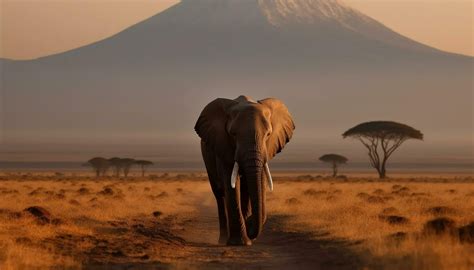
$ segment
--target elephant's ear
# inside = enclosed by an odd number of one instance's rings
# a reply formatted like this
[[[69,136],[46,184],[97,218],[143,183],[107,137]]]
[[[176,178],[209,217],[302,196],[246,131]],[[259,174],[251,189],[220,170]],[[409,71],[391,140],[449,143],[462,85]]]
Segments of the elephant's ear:
[[[218,98],[210,103],[204,108],[199,117],[196,123],[194,128],[196,132],[202,140],[209,146],[215,149],[225,150],[225,149],[229,144],[229,136],[226,130],[226,124],[228,117],[227,112],[229,108],[237,103],[236,101],[222,98]]]
[[[279,153],[290,140],[293,134],[295,127],[293,120],[287,108],[284,103],[277,99],[273,98],[269,98],[263,100],[257,101],[261,104],[265,105],[271,109],[272,114],[271,119],[272,129],[272,133],[267,141],[267,149],[269,158],[273,158],[277,153]]]

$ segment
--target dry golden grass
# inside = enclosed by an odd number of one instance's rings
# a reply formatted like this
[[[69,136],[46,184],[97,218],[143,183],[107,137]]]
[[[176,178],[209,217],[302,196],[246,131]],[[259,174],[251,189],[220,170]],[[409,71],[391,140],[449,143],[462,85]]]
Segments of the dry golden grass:
[[[0,183],[0,269],[46,269],[54,267],[83,268],[86,263],[138,262],[142,260],[169,263],[179,266],[183,259],[199,252],[195,247],[189,248],[171,236],[166,239],[159,238],[152,229],[158,227],[175,232],[185,227],[189,217],[198,214],[204,202],[214,204],[208,182],[201,177],[197,180],[190,177],[179,176],[162,179],[97,180],[83,177],[59,177],[29,176],[22,179],[6,177]],[[425,183],[396,180],[381,183],[377,182],[358,181],[334,182],[320,180],[304,181],[293,181],[296,177],[276,177],[274,192],[267,195],[268,214],[289,216],[284,226],[287,231],[314,232],[314,239],[329,240],[337,239],[353,243],[349,246],[362,260],[367,269],[472,269],[474,265],[474,244],[460,243],[455,236],[445,235],[435,236],[422,233],[426,222],[439,216],[448,217],[455,221],[457,227],[474,222],[474,186],[469,178],[465,183],[445,183],[438,181]],[[42,206],[62,221],[58,224],[39,225],[35,218],[21,212],[29,206]],[[158,210],[163,214],[156,217],[151,214]],[[400,217],[391,220],[387,216]],[[330,233],[322,236],[321,231]],[[121,256],[122,252],[128,256]]]
[[[111,222],[120,221],[125,223],[124,227],[133,226],[133,220],[145,219],[156,219],[151,213],[158,211],[169,217],[189,214],[196,210],[194,205],[198,196],[208,189],[207,183],[203,182],[191,185],[182,181],[172,181],[162,182],[146,181],[132,182],[111,180],[101,181],[86,180],[74,181],[9,180],[0,182],[0,269],[28,269],[32,267],[47,268],[59,265],[66,267],[80,268],[82,261],[73,254],[64,254],[60,247],[61,243],[51,246],[46,242],[60,235],[71,235],[84,238],[96,236],[101,229],[108,228]],[[24,214],[22,210],[31,206],[42,206],[62,221],[60,225],[39,225],[34,217]],[[81,241],[75,250],[87,251],[93,243],[86,241]],[[22,212],[22,218],[14,216]],[[104,192],[106,188],[113,192]]]
[[[399,183],[393,180],[387,183],[345,183],[311,182],[290,183],[289,181],[278,185],[274,193],[269,198],[269,211],[273,213],[286,214],[291,213],[293,217],[291,226],[300,225],[301,229],[320,230],[330,232],[329,236],[359,243],[356,248],[363,254],[369,254],[370,265],[387,269],[474,269],[474,246],[460,243],[455,237],[426,235],[422,233],[426,222],[440,216],[452,218],[459,227],[474,221],[474,185],[470,183]],[[407,223],[392,224],[383,218],[390,215],[408,219]],[[297,198],[297,203],[291,203],[287,198]],[[432,208],[441,206],[441,211],[435,212]],[[388,261],[390,265],[376,265]]]

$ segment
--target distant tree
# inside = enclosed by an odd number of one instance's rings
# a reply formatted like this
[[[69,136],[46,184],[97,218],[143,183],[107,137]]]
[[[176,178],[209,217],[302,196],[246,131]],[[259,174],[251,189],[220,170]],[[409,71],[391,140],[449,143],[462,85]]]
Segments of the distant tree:
[[[97,177],[105,175],[110,165],[109,161],[107,159],[100,157],[95,157],[86,162],[88,163],[87,164],[91,166],[96,174]]]
[[[127,177],[130,171],[131,167],[135,164],[135,160],[131,158],[125,158],[113,157],[108,160],[113,168],[114,168],[114,173],[116,177],[119,177],[121,172],[123,172],[124,176]]]
[[[390,121],[373,121],[360,124],[346,131],[342,136],[345,138],[350,137],[358,139],[368,150],[368,154],[371,162],[371,166],[376,169],[381,179],[386,178],[386,164],[388,159],[399,146],[408,139],[414,139],[423,140],[423,134],[419,131],[407,125]]]
[[[109,162],[112,167],[113,167],[114,171],[114,176],[118,177],[120,176],[120,172],[122,169],[122,159],[118,157],[114,157],[107,160],[109,161]]]
[[[128,177],[128,175],[132,166],[135,164],[135,160],[131,158],[122,158],[121,161],[121,166],[123,170],[124,176],[127,177]]]
[[[319,158],[320,161],[331,164],[332,165],[333,173],[333,177],[336,177],[338,172],[338,168],[340,164],[344,164],[347,163],[348,159],[345,157],[341,155],[335,154],[325,154]]]
[[[145,172],[147,167],[153,165],[154,163],[150,161],[146,160],[138,160],[134,162],[136,163],[135,164],[139,165],[141,168],[142,173],[142,177],[146,176],[145,175]]]

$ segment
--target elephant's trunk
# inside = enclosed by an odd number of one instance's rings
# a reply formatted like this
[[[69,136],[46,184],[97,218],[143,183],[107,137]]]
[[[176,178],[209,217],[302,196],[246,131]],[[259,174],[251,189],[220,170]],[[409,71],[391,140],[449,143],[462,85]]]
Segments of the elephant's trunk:
[[[265,186],[263,182],[264,162],[261,158],[255,157],[247,160],[243,166],[243,171],[247,184],[248,192],[250,200],[252,214],[249,219],[247,223],[247,234],[250,239],[254,239],[258,237],[263,228],[264,218],[264,206],[265,208],[264,198]]]

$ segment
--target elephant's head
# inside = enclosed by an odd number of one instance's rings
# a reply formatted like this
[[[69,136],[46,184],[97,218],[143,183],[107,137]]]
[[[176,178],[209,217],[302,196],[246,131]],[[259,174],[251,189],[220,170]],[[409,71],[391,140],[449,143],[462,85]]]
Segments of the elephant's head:
[[[233,174],[228,180],[233,188],[239,174],[241,180],[240,187],[245,188],[249,195],[252,214],[249,221],[253,228],[247,228],[248,236],[252,239],[256,238],[261,231],[263,226],[265,211],[264,193],[266,181],[272,190],[272,180],[267,162],[281,151],[292,136],[295,127],[291,116],[286,106],[279,99],[269,98],[255,102],[246,97],[242,96],[235,100],[223,99],[216,99],[205,107],[196,124],[195,130],[207,146],[213,148],[216,154],[224,163],[233,165]]]

